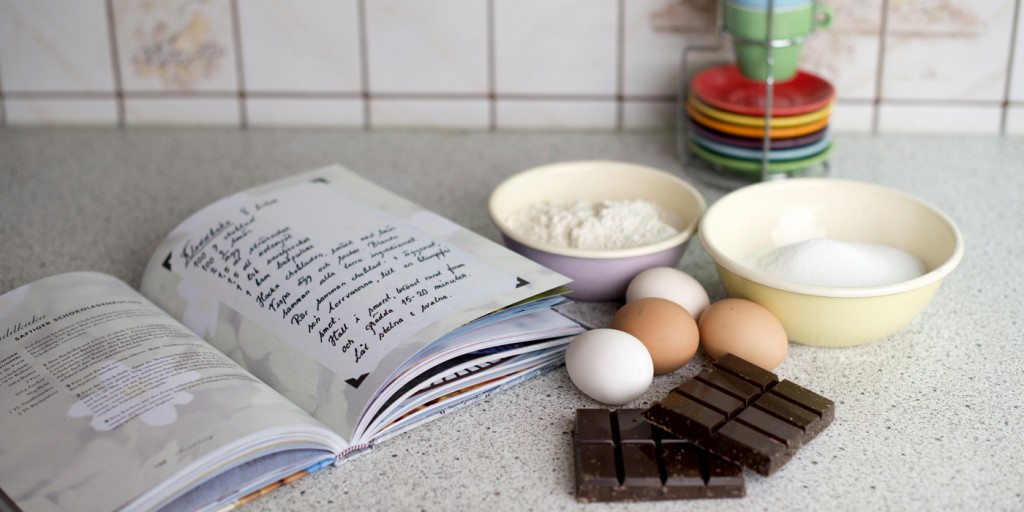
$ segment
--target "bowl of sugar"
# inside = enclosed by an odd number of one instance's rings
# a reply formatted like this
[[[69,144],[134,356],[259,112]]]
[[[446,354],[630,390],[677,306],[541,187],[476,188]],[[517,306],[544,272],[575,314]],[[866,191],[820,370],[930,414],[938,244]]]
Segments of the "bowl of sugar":
[[[729,193],[711,206],[701,220],[698,238],[716,265],[724,287],[731,296],[752,300],[767,308],[779,318],[791,341],[818,346],[853,346],[885,338],[902,329],[924,311],[944,280],[960,263],[964,249],[962,235],[953,221],[934,206],[903,192],[874,184],[830,178],[798,178],[752,184]]]
[[[490,218],[501,234],[504,244],[514,251],[572,279],[570,298],[587,301],[621,300],[630,280],[642,271],[653,267],[677,265],[707,206],[700,193],[686,181],[668,172],[650,167],[624,162],[594,160],[561,162],[528,169],[510,177],[498,185],[491,194],[488,205]]]

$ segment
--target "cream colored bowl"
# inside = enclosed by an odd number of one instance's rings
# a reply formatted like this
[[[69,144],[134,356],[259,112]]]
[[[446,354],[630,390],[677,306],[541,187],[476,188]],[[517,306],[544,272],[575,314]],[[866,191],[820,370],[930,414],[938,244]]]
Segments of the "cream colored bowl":
[[[700,223],[699,238],[716,265],[725,288],[730,295],[755,301],[773,312],[783,324],[790,339],[804,344],[836,347],[862,344],[887,337],[907,325],[925,309],[945,278],[961,261],[964,248],[961,234],[953,221],[933,206],[902,192],[867,183],[825,178],[801,178],[754,184],[731,192],[710,207]],[[926,273],[919,277],[892,285],[843,288],[810,285],[783,280],[752,268],[743,262],[770,249],[819,237],[844,241],[894,246],[917,256],[925,265]]]
[[[573,161],[547,165],[523,171],[505,180],[491,194],[488,207],[491,219],[501,233],[506,247],[574,280],[569,286],[574,291],[569,296],[579,300],[600,301],[621,299],[630,280],[642,271],[652,267],[677,265],[706,207],[704,199],[694,187],[679,177],[654,168],[629,163],[609,161]],[[641,199],[654,203],[675,214],[677,234],[665,240],[640,247],[614,250],[594,250],[562,247],[534,240],[510,227],[506,219],[514,212],[542,202],[569,203],[579,200],[597,201]]]

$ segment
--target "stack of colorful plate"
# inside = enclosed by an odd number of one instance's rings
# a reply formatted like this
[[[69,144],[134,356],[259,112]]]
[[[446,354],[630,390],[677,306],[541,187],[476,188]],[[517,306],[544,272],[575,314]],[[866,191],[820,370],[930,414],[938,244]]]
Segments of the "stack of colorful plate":
[[[761,176],[763,170],[770,174],[793,173],[822,164],[827,158],[832,148],[828,125],[835,91],[830,82],[802,70],[792,79],[774,84],[768,130],[769,140],[767,169],[763,169],[764,163],[767,87],[766,83],[744,77],[736,65],[724,65],[702,71],[693,78],[685,107],[689,118],[688,135],[690,149],[699,156],[717,166],[746,175]]]

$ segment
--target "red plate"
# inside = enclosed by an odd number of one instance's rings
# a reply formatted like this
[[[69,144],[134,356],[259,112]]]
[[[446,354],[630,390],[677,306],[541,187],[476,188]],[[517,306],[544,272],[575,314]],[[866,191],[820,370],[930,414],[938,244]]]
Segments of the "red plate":
[[[764,82],[744,77],[736,65],[730,64],[707,69],[697,74],[691,82],[691,89],[702,101],[712,106],[739,114],[764,116],[765,112],[766,86]],[[799,71],[792,79],[774,84],[772,112],[772,116],[790,116],[806,114],[825,108],[834,97],[835,91],[832,85],[825,79],[804,71]]]

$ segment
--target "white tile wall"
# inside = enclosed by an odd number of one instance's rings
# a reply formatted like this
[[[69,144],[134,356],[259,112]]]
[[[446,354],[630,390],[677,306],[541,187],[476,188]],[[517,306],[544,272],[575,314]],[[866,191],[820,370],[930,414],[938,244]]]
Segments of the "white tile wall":
[[[4,112],[6,123],[13,126],[24,125],[64,124],[71,125],[112,125],[117,123],[118,117],[118,107],[114,98],[106,99],[72,98],[59,99],[37,98],[14,98],[6,101]]]
[[[1024,137],[1024,36],[1020,32],[1024,27],[1024,8],[1018,8],[1015,28],[1017,32],[1013,54],[1014,58],[1011,64],[1010,80],[1008,86],[1008,96],[1009,104],[1005,114],[1005,134]]]
[[[885,56],[883,63],[882,98],[904,100],[963,100],[1002,101],[1005,89],[1013,25],[1014,2],[1010,0],[939,0],[931,2],[894,2],[890,13]]]
[[[923,132],[957,134],[998,134],[1003,110],[995,105],[915,105],[885,104],[879,108],[879,130],[888,133],[919,133]]]
[[[831,27],[815,32],[806,43],[801,61],[802,67],[808,69],[832,82],[842,100],[872,100],[877,92],[880,47],[882,43],[881,33],[883,6],[883,0],[841,1],[830,1],[826,4],[833,8],[834,15]]]
[[[1010,135],[1020,136],[1024,136],[1024,107],[1015,106],[1008,109],[1006,115],[1006,133]]]
[[[476,0],[372,0],[366,2],[366,39],[369,74],[369,87],[373,92],[390,93],[436,93],[485,94],[488,89],[488,58],[487,3]]]
[[[841,101],[835,104],[832,111],[829,124],[831,129],[835,132],[858,133],[871,133],[874,128],[876,110],[873,104]]]
[[[675,126],[677,113],[676,108],[677,104],[673,101],[630,101],[624,103],[622,114],[622,125],[624,129],[635,129],[646,130],[659,129],[669,126]]]
[[[107,11],[103,0],[0,0],[0,82],[6,92],[113,92],[115,74],[113,70]]]
[[[717,0],[293,0],[0,0],[0,125],[42,124],[283,126],[424,127],[464,129],[672,129],[680,83],[704,66],[729,61],[729,47],[717,30]],[[813,35],[806,45],[801,67],[833,82],[838,94],[830,125],[835,132],[1024,133],[1024,15],[1020,0],[819,0],[835,9],[834,25]],[[681,55],[686,48],[688,77],[681,73]]]
[[[246,0],[238,3],[240,41],[245,89],[250,93],[268,91],[335,93],[356,93],[361,91],[363,86],[360,49],[360,24],[357,0],[292,0],[286,3],[275,0]]]
[[[267,97],[247,98],[246,103],[247,122],[251,126],[288,126],[347,127],[347,128],[364,126],[365,101],[361,98],[325,98],[310,96],[308,97],[285,97],[281,98]]]
[[[370,126],[383,128],[394,127],[406,128],[428,126],[440,128],[477,129],[488,129],[490,104],[485,99],[400,99],[376,98],[370,101]]]
[[[241,118],[239,101],[235,99],[209,98],[169,98],[157,97],[155,98],[129,98],[124,101],[125,124],[131,126],[166,125],[230,126],[239,124]]]
[[[495,18],[494,26],[496,90],[498,94],[571,95],[613,96],[617,93],[618,37],[618,3],[614,0],[494,0]]]
[[[567,129],[574,128],[613,129],[616,125],[616,102],[609,100],[573,100],[567,99],[551,100],[529,99],[500,99],[496,105],[496,119],[499,127],[513,129]]]
[[[715,2],[667,2],[663,0],[632,0],[624,3],[623,92],[628,97],[675,97],[679,91],[680,73],[665,71],[679,69],[682,63],[682,52],[685,47],[709,46],[717,41],[716,20],[717,10]],[[723,51],[704,58],[716,61],[728,59],[728,53]]]
[[[1024,34],[1020,34],[1024,27],[1024,8],[1018,8],[1017,17],[1015,27],[1016,34],[1015,41],[1015,46],[1013,52],[1014,58],[1011,64],[1011,72],[1009,80],[1009,95],[1008,99],[1013,102],[1022,103],[1019,107],[1024,108]]]

